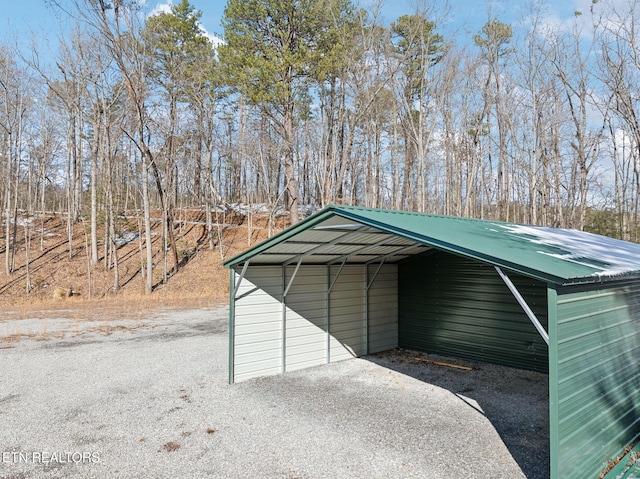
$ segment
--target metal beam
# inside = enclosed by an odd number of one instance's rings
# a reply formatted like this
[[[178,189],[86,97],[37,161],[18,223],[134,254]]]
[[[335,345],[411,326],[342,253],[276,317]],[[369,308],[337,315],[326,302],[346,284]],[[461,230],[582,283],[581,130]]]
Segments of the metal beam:
[[[245,275],[245,274],[250,262],[250,260],[247,260],[244,264],[239,278],[236,284],[235,285],[234,291],[237,291]]]
[[[316,230],[332,230],[341,231],[345,229],[356,228],[360,228],[364,226],[366,226],[365,225],[358,223],[351,223],[349,224],[327,225],[321,225],[315,226],[311,229]]]
[[[341,260],[348,259],[354,256],[360,255],[367,250],[382,246],[392,247],[397,245],[389,245],[385,243],[389,242],[389,237],[394,235],[385,233],[385,238],[381,241],[371,244],[365,246],[357,250],[347,254],[342,255],[341,257],[328,264],[335,264]],[[385,255],[380,255],[375,261],[381,256]],[[405,246],[403,245],[398,245],[399,246]]]
[[[415,249],[418,249],[425,248],[425,251],[429,249],[430,249],[430,247],[426,245],[419,243],[415,244],[409,245],[385,256],[386,259],[390,258],[390,257],[399,255],[403,255]]]
[[[371,287],[372,285],[384,264],[386,258],[384,257],[383,256],[382,260],[379,265],[370,281],[368,279],[368,268],[368,264],[365,265],[367,269],[367,280],[368,280],[367,287],[367,292]]]
[[[354,232],[358,232],[361,228],[346,232],[328,242],[319,244],[306,252],[292,255],[292,259],[284,263],[285,267],[286,266],[295,262],[298,261],[298,263],[304,258],[311,255],[324,248],[338,244],[344,237],[353,234]],[[285,255],[288,253],[276,253]]]
[[[549,335],[537,318],[511,280],[498,266],[494,266],[494,267],[507,286],[540,334],[547,345],[549,345]]]
[[[346,258],[344,258],[340,266],[338,271],[328,287],[329,294],[332,290],[337,280],[343,269],[346,262]],[[329,268],[329,272],[331,266],[327,265]]]
[[[255,287],[253,288],[239,296],[235,298],[235,301],[238,301],[243,298],[251,294],[260,289],[261,288]]]
[[[294,271],[284,291],[283,296],[286,297],[293,282],[296,276],[301,265],[302,261],[302,256],[298,261],[298,262]],[[286,266],[283,267],[286,268]]]

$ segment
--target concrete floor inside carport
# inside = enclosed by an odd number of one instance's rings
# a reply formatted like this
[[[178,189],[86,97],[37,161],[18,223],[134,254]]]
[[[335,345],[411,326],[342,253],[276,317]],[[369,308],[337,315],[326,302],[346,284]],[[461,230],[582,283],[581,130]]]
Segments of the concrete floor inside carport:
[[[289,404],[291,414],[304,423],[306,428],[322,423],[317,437],[325,437],[324,428],[343,430],[351,439],[351,447],[344,448],[344,457],[332,455],[327,461],[348,461],[340,468],[349,470],[364,460],[372,465],[379,461],[380,477],[420,477],[432,479],[507,478],[543,479],[549,477],[549,427],[548,378],[546,374],[484,363],[471,362],[412,351],[396,349],[390,351],[300,371],[249,381],[251,394],[264,395],[267,401],[296,397],[295,401]],[[472,368],[464,369],[427,362],[436,361]],[[395,462],[398,466],[397,475],[389,476]],[[356,460],[353,454],[365,456]]]
[[[549,452],[549,422],[548,375],[537,372],[478,362],[472,362],[407,350],[392,350],[367,357],[372,362],[444,390],[486,418],[496,430],[512,457],[518,464],[527,478],[548,478],[550,461]]]

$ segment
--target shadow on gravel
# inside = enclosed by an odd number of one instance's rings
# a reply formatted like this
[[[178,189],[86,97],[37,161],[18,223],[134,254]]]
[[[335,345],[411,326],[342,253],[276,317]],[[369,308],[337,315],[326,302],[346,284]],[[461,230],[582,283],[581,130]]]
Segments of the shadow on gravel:
[[[98,322],[79,330],[63,329],[56,331],[47,338],[34,338],[40,343],[38,349],[70,349],[100,344],[110,340],[123,343],[130,342],[141,342],[172,341],[187,338],[226,334],[228,330],[226,318],[210,318],[194,321],[190,319],[183,320],[179,317],[169,323],[160,321],[156,323],[152,320],[139,324],[134,321],[127,323],[120,320]],[[62,332],[63,338],[58,337]]]
[[[406,350],[391,350],[361,358],[380,366],[414,378],[449,391],[463,403],[488,419],[525,475],[529,479],[548,479],[550,466],[549,433],[548,376],[541,373],[482,363],[471,362]]]
[[[81,346],[85,346],[95,344],[99,344],[103,342],[102,340],[98,340],[82,338],[78,338],[70,341],[68,340],[55,340],[51,342],[47,341],[43,342],[42,349],[60,349],[73,348]]]
[[[160,331],[156,330],[155,332],[142,335],[135,335],[129,338],[123,339],[126,341],[152,341],[156,340],[169,341],[192,337],[208,336],[218,334],[226,334],[228,330],[226,320],[208,319],[204,321],[196,323],[191,322],[183,324],[180,324],[179,320],[176,321],[177,327],[172,327],[170,331]]]

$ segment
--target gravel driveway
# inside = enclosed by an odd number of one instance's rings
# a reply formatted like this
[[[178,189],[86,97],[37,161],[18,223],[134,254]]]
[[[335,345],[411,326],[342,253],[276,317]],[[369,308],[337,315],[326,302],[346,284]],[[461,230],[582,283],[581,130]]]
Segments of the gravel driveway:
[[[226,308],[189,311],[168,311],[145,314],[144,319],[110,321],[70,320],[0,319],[0,478],[9,478],[365,478],[546,478],[549,469],[547,378],[542,374],[428,356],[428,358],[468,366],[472,371],[416,360],[418,353],[397,351],[228,386]]]

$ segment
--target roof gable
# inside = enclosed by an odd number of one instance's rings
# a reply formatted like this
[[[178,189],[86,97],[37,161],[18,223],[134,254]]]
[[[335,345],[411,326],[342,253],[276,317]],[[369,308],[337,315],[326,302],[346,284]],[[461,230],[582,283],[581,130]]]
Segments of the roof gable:
[[[343,261],[366,263],[384,259],[395,262],[428,249],[433,248],[472,258],[535,278],[559,284],[603,281],[640,273],[640,245],[580,231],[523,225],[512,223],[368,208],[331,205],[295,225],[224,263],[228,267],[250,260],[254,264],[262,263],[269,264],[307,262],[319,264],[329,264]]]

